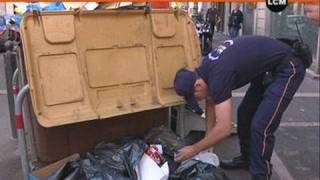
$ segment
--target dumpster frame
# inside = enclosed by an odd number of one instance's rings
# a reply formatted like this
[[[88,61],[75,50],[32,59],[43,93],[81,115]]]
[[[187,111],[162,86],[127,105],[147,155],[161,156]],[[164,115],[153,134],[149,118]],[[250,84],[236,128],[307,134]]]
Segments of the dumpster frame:
[[[14,94],[14,98],[15,106],[14,110],[16,117],[16,122],[18,133],[19,146],[20,154],[22,162],[22,166],[24,179],[30,179],[30,172],[37,168],[36,163],[38,160],[37,154],[35,148],[34,136],[32,119],[36,118],[34,112],[32,105],[31,100],[29,93],[29,84],[28,86],[25,70],[26,72],[24,61],[23,51],[21,43],[16,43],[15,46],[15,57],[17,68],[12,79],[12,90]],[[172,106],[168,107],[168,123],[169,127],[175,129],[176,133],[180,136],[184,137],[184,105]],[[12,111],[12,106],[8,108]]]

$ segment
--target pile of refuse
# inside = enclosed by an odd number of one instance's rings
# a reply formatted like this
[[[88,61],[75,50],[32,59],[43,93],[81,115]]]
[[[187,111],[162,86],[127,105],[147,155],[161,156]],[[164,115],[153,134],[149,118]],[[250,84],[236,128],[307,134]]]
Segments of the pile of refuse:
[[[175,152],[183,146],[192,144],[197,139],[190,137],[181,139],[174,134],[171,130],[163,126],[151,129],[143,138],[124,138],[120,144],[107,143],[102,142],[97,145],[92,152],[87,153],[77,160],[67,163],[46,179],[51,180],[73,180],[77,179],[82,180],[98,180],[168,180],[230,180],[219,167],[219,161],[216,155],[210,152],[204,152],[199,154],[193,158],[179,163],[174,161]]]

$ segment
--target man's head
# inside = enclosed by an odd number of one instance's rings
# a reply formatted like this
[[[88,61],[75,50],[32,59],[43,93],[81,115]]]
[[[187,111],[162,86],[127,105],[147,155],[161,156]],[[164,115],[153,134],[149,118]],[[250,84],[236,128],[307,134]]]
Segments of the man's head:
[[[236,8],[234,9],[239,10],[240,8],[240,4],[236,4]]]
[[[186,99],[195,98],[200,101],[201,100],[205,99],[208,95],[208,89],[207,85],[202,78],[198,76],[197,72],[185,68],[181,68],[176,74],[174,82],[174,87],[178,95],[186,97],[184,98]]]

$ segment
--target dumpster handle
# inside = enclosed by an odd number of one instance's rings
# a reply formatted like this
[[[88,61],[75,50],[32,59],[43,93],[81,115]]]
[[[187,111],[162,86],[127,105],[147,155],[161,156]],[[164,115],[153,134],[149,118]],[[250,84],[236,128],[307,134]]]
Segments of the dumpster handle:
[[[26,139],[24,129],[23,119],[22,112],[22,104],[25,97],[29,91],[29,86],[28,84],[24,86],[18,94],[15,100],[15,110],[16,122],[16,126],[18,134],[18,145],[21,161],[23,174],[23,178],[24,180],[28,180],[29,178],[29,174],[28,155],[27,150]]]

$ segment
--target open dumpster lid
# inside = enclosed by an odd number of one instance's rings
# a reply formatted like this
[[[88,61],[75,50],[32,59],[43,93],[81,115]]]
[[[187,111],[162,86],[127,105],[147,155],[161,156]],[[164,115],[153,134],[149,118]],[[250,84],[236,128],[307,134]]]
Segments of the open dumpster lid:
[[[21,27],[21,33],[25,58],[27,79],[30,85],[31,97],[37,119],[42,126],[49,127],[91,120],[101,119],[136,112],[175,105],[183,103],[183,99],[175,94],[173,87],[173,81],[176,71],[183,66],[193,68],[197,66],[201,59],[198,37],[191,19],[184,13],[171,10],[160,10],[148,12],[141,10],[103,10],[101,11],[68,11],[60,12],[32,13],[24,17]]]

